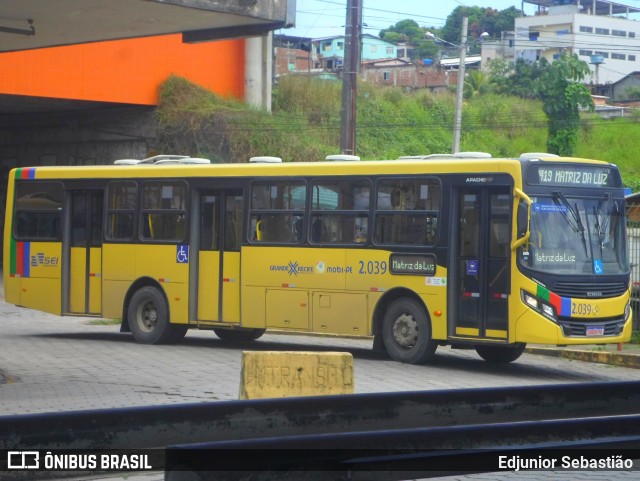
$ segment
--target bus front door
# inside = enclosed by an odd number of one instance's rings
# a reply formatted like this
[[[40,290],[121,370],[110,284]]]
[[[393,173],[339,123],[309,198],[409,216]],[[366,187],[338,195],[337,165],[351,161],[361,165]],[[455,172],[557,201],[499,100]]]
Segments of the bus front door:
[[[103,208],[103,192],[96,190],[69,191],[66,201],[68,203],[65,211],[71,213],[65,224],[65,232],[63,240],[68,261],[68,268],[64,269],[64,280],[63,285],[65,305],[63,307],[65,312],[81,314],[100,314],[102,307],[102,230]]]
[[[449,336],[456,338],[477,338],[506,341],[508,336],[508,295],[510,291],[510,217],[511,203],[510,188],[505,186],[494,187],[465,187],[457,190],[454,204],[457,214],[458,224],[455,229],[457,241],[452,247],[453,253],[453,261],[451,265],[454,270],[450,302],[450,313]]]
[[[189,316],[201,322],[240,323],[240,254],[243,208],[243,196],[241,190],[207,190],[196,193],[199,223],[192,228],[192,239],[196,239],[196,244],[197,299],[191,304],[195,306],[196,314]]]

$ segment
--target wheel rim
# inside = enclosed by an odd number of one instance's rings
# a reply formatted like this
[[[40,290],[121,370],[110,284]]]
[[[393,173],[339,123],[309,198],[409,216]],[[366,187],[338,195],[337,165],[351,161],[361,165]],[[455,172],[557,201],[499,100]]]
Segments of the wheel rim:
[[[155,305],[152,301],[146,301],[148,302],[141,303],[137,311],[137,317],[136,321],[140,329],[145,332],[151,332],[155,327],[157,323],[158,319],[158,313],[157,309]]]
[[[418,324],[412,315],[406,313],[399,316],[395,321],[393,327],[393,334],[395,342],[400,346],[406,349],[410,349],[416,345],[418,337]]]

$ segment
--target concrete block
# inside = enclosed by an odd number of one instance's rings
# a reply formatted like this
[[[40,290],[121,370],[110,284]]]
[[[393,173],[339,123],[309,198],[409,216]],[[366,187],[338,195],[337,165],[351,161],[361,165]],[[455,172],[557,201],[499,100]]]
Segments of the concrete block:
[[[240,391],[240,399],[253,399],[342,394],[352,394],[354,390],[353,358],[350,353],[332,352],[305,352],[243,351],[242,356],[242,361]]]

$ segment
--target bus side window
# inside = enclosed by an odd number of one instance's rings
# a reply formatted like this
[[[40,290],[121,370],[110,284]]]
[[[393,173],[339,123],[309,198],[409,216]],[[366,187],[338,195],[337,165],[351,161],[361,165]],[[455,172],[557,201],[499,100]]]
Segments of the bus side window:
[[[375,244],[390,245],[432,245],[436,242],[438,211],[440,203],[440,186],[438,181],[432,178],[410,179],[399,179],[383,178],[378,181],[375,210],[374,239]]]
[[[60,220],[62,204],[62,184],[55,182],[35,182],[23,180],[16,184],[16,193],[15,214],[16,220],[14,234],[17,239],[50,240],[58,240],[61,234],[60,227]]]
[[[367,225],[370,206],[371,181],[364,179],[358,180],[328,179],[316,180],[312,187],[311,213],[312,217],[310,236],[310,240],[315,243],[362,244],[367,241],[368,230]]]
[[[151,181],[143,183],[143,190],[141,216],[141,238],[149,240],[157,240],[175,242],[183,241],[186,236],[186,205],[187,187],[185,183],[176,181]]]
[[[297,179],[291,180],[275,180],[267,182],[256,182],[251,186],[250,223],[249,239],[251,242],[264,243],[299,244],[304,240],[304,212],[306,205],[307,187],[305,182]]]

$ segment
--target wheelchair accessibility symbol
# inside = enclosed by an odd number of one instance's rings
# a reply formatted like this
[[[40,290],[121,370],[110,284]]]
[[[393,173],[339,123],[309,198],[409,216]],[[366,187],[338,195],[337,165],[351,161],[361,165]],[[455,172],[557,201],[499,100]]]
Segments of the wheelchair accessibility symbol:
[[[177,245],[176,256],[176,262],[179,263],[188,263],[189,259],[189,246],[187,245]]]
[[[601,259],[594,259],[594,272],[596,275],[600,275],[604,274],[603,264]]]

